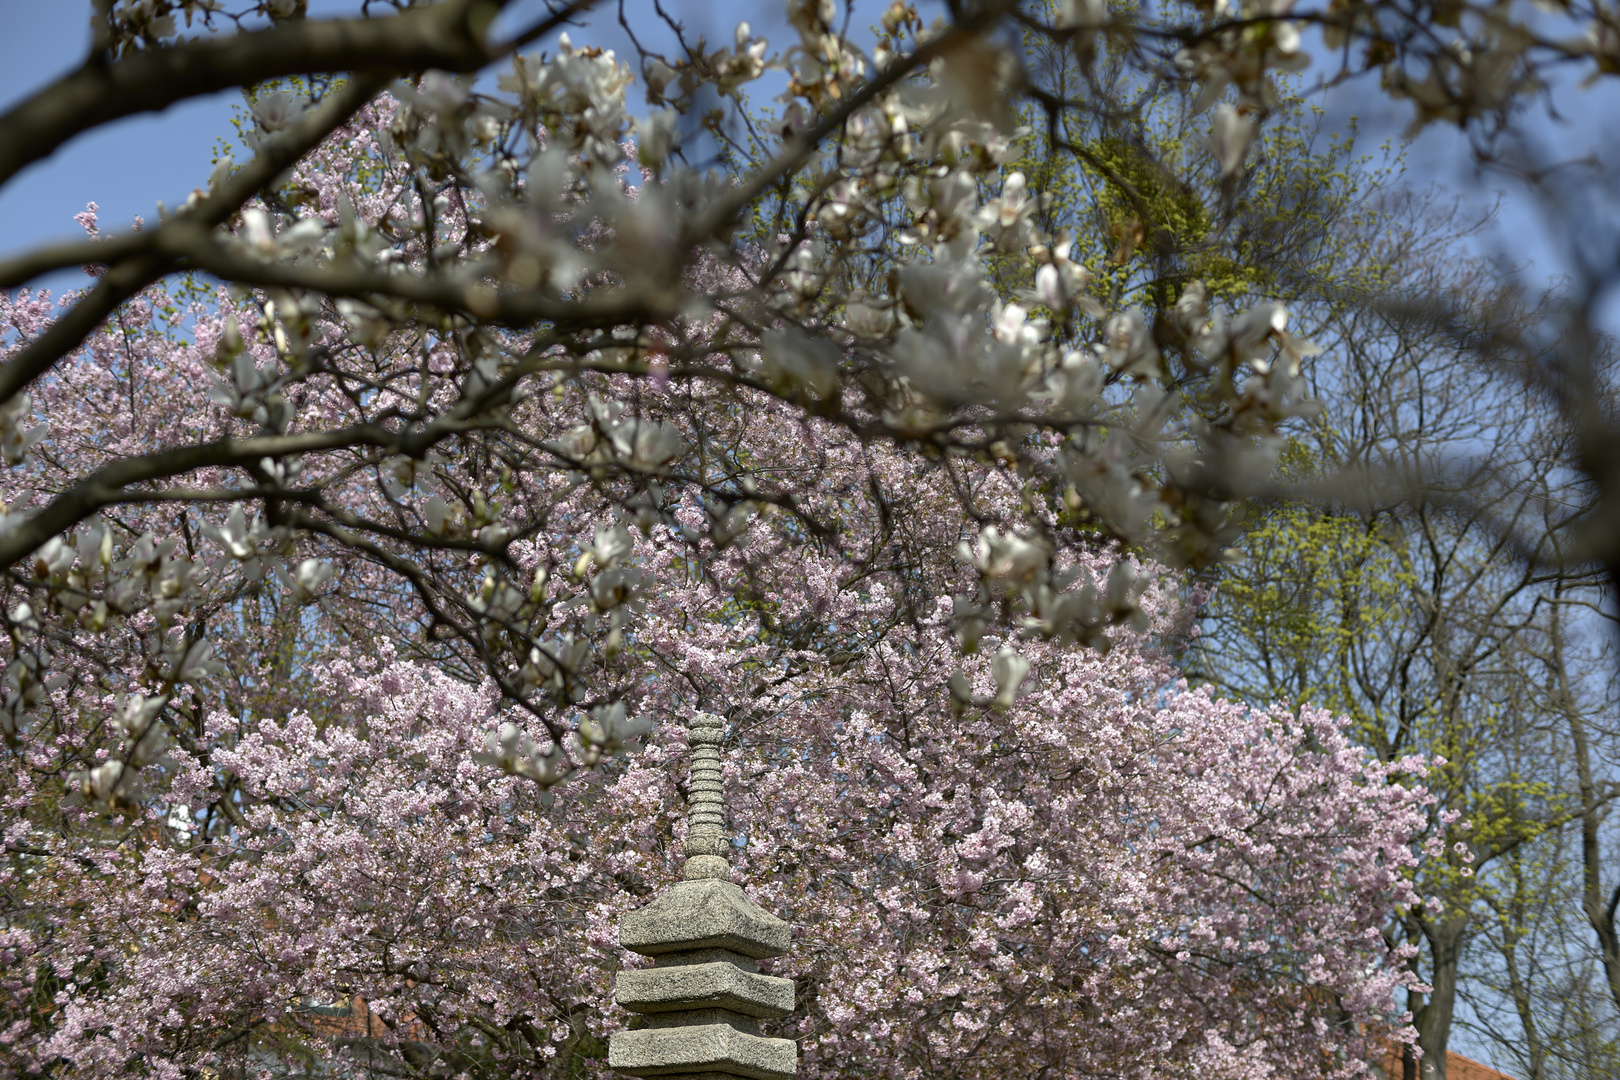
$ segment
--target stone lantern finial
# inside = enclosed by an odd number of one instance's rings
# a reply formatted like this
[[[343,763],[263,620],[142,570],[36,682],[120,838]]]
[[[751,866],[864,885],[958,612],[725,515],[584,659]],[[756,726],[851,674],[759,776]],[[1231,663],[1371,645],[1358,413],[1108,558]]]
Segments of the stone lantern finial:
[[[724,828],[720,753],[723,719],[701,712],[691,719],[691,771],[683,880],[620,921],[620,945],[654,959],[654,968],[620,971],[615,982],[615,1002],[645,1017],[646,1027],[613,1033],[609,1043],[609,1068],[634,1076],[681,1080],[791,1080],[796,1072],[796,1045],[792,1040],[763,1037],[759,1032],[759,1019],[787,1016],[795,1006],[793,981],[757,972],[756,960],[785,954],[791,938],[789,925],[755,905],[729,877],[728,843]]]
[[[731,867],[725,856],[730,847],[725,831],[720,747],[724,720],[715,714],[699,712],[690,721],[689,739],[691,758],[688,797],[688,829],[685,845],[686,858],[683,870],[684,880],[729,879]]]

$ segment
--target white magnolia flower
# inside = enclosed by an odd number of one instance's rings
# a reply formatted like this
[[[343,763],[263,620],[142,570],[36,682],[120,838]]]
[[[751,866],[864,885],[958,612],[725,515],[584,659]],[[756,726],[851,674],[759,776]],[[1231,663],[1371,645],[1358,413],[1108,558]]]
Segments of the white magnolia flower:
[[[108,806],[125,799],[133,788],[134,772],[126,769],[122,761],[111,760],[79,776],[79,788],[83,797],[96,805]]]
[[[648,88],[648,96],[654,105],[663,103],[668,86],[678,77],[678,72],[659,57],[655,57],[646,63],[643,74]]]
[[[450,522],[452,513],[451,508],[447,501],[439,494],[435,494],[427,500],[422,509],[422,516],[431,531],[440,534],[445,533]]]
[[[200,527],[205,536],[221,546],[233,559],[246,560],[254,558],[258,551],[258,541],[263,537],[263,528],[256,516],[251,528],[248,524],[241,504],[235,504],[222,530],[205,521]]]
[[[77,543],[79,562],[82,571],[87,572],[98,566],[110,566],[113,560],[112,533],[99,518],[88,521],[82,531],[78,534]]]
[[[581,745],[583,759],[587,765],[594,764],[604,756],[617,752],[634,740],[651,731],[654,725],[652,719],[644,716],[627,719],[625,706],[621,701],[608,706],[598,706],[592,710],[591,715],[581,720],[577,729],[577,737]]]
[[[76,550],[58,537],[53,537],[35,552],[33,558],[35,576],[42,578],[49,578],[66,573],[73,565],[76,557]]]
[[[309,558],[301,561],[290,574],[278,567],[278,574],[289,589],[297,603],[306,604],[315,600],[321,588],[335,576],[335,571],[331,564],[314,558]]]
[[[275,91],[261,96],[251,104],[252,115],[261,128],[268,132],[280,131],[290,126],[307,110],[309,102],[306,98],[281,91]]]
[[[594,544],[589,553],[599,569],[604,571],[611,569],[633,550],[633,541],[629,531],[622,523],[611,526],[598,525],[594,532]]]
[[[636,122],[634,126],[637,145],[637,157],[641,164],[656,171],[662,167],[678,143],[678,129],[679,115],[674,109],[664,109]]]
[[[256,123],[255,130],[246,133],[244,137],[249,146],[256,151],[260,149],[277,133],[287,129],[297,122],[309,108],[308,99],[281,91],[261,95],[251,103],[251,113]]]
[[[19,394],[0,405],[0,453],[8,464],[15,465],[23,463],[32,447],[44,437],[48,430],[48,423],[26,425],[22,422],[32,411],[32,399],[28,393]]]
[[[1280,304],[1268,303],[1257,305],[1233,319],[1227,328],[1225,346],[1234,360],[1248,365],[1257,373],[1264,373],[1270,366],[1270,342],[1274,335],[1286,333],[1289,315],[1286,308]]]
[[[1026,295],[1031,302],[1038,303],[1061,315],[1074,306],[1091,318],[1103,318],[1107,313],[1106,308],[1088,293],[1092,273],[1083,265],[1070,259],[1071,242],[1065,239],[1050,246],[1036,245],[1031,248],[1031,254],[1037,258],[1047,260],[1037,269],[1035,289]]]
[[[997,692],[993,705],[998,709],[1005,710],[1011,706],[1016,697],[1019,687],[1030,671],[1031,666],[1029,661],[1011,648],[1002,648],[992,660],[992,675],[997,686]]]
[[[1108,14],[1106,0],[1060,0],[1057,27],[1064,29],[1094,29],[1101,26],[1106,22]]]
[[[488,736],[486,753],[471,755],[476,762],[495,765],[508,774],[526,777],[546,788],[555,784],[562,778],[563,759],[560,748],[551,743],[542,749],[530,736],[514,723],[504,722],[499,729]]]
[[[199,639],[188,648],[176,670],[175,681],[194,683],[225,670],[224,664],[214,658],[214,648],[211,642]]]
[[[862,291],[853,291],[846,304],[844,317],[845,327],[856,336],[875,338],[886,337],[897,326],[893,301],[869,297]]]
[[[1087,415],[1091,411],[1101,394],[1105,381],[1103,369],[1094,357],[1078,351],[1068,351],[1064,356],[1059,365],[1047,378],[1046,395],[1051,400],[1054,411],[1069,416]]]
[[[1209,145],[1220,166],[1223,177],[1229,177],[1240,171],[1249,147],[1255,136],[1256,128],[1254,121],[1230,105],[1224,103],[1216,108],[1213,118]]]
[[[975,218],[976,223],[993,241],[997,250],[1009,253],[1027,248],[1035,237],[1034,216],[1040,208],[1040,200],[1029,196],[1026,189],[1026,177],[1020,172],[1013,172],[1005,179],[1001,194],[980,209]]]
[[[993,580],[1032,581],[1046,569],[1051,552],[1045,542],[1012,533],[1004,534],[993,525],[982,529],[977,545],[970,549],[964,540],[958,547],[958,556],[975,567],[984,578]]]
[[[1157,374],[1160,356],[1140,308],[1133,308],[1109,318],[1104,329],[1105,341],[1099,348],[1101,356],[1110,366],[1127,374],[1148,377]]]
[[[685,450],[685,442],[678,430],[672,424],[640,418],[626,418],[609,422],[605,433],[614,452],[622,462],[643,469],[661,467],[678,458]]]

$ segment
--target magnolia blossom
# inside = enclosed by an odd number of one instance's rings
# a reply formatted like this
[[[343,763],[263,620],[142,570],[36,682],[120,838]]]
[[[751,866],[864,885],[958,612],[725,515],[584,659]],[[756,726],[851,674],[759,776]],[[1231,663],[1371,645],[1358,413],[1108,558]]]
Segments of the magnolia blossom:
[[[1243,160],[1255,134],[1255,126],[1252,120],[1242,115],[1229,105],[1223,104],[1215,108],[1210,139],[1210,147],[1220,166],[1223,177],[1233,175],[1241,168]]]

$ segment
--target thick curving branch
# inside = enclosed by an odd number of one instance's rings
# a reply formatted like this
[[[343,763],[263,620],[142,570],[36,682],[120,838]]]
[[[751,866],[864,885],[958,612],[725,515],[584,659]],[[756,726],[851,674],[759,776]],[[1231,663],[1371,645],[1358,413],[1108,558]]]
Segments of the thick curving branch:
[[[493,57],[483,38],[491,21],[508,0],[452,0],[385,18],[295,21],[266,30],[204,39],[136,53],[110,64],[96,57],[0,116],[0,184],[79,134],[124,117],[161,110],[189,98],[289,75],[336,72],[368,72],[391,76],[434,68],[460,72],[476,71]]]
[[[569,326],[609,326],[642,320],[656,321],[672,317],[680,311],[682,298],[675,290],[641,290],[633,297],[622,289],[601,297],[567,302],[532,291],[500,290],[480,279],[458,281],[406,273],[386,273],[354,265],[315,265],[262,261],[222,246],[213,235],[192,224],[166,235],[160,246],[176,268],[200,270],[243,285],[304,289],[329,296],[362,299],[389,298],[467,314],[489,323],[521,328],[542,321]]]
[[[445,437],[480,425],[447,417],[415,433],[400,432],[374,424],[358,424],[334,430],[241,439],[225,438],[206,443],[120,459],[96,470],[21,523],[8,525],[0,539],[0,567],[10,567],[53,537],[76,525],[103,507],[130,501],[124,490],[130,486],[184,474],[203,468],[241,466],[271,458],[362,446],[419,455]]]

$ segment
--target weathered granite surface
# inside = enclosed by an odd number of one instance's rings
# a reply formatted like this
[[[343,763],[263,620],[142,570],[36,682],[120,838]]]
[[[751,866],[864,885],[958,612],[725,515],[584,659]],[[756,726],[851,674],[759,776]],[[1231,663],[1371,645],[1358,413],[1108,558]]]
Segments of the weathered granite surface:
[[[752,903],[738,885],[719,879],[682,880],[647,906],[626,915],[620,922],[619,941],[625,948],[646,955],[715,947],[727,949],[755,959],[781,955],[788,950],[791,938],[789,925]]]
[[[721,1007],[704,1007],[647,1014],[645,1029],[656,1029],[724,1024],[742,1032],[753,1035],[761,1035],[758,1018]]]
[[[796,1073],[796,1045],[792,1040],[767,1038],[742,1032],[727,1024],[619,1031],[610,1038],[608,1064],[613,1069],[639,1078],[709,1071],[761,1080],[786,1080]]]
[[[635,1012],[654,1013],[680,1009],[718,1007],[755,1017],[781,1017],[791,1013],[794,1005],[794,986],[792,980],[744,971],[730,963],[713,962],[620,972],[617,976],[615,999],[621,1005]]]
[[[653,958],[656,967],[717,962],[727,962],[750,973],[759,970],[754,958],[722,948],[702,948],[657,954]]]

